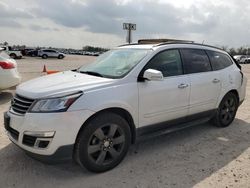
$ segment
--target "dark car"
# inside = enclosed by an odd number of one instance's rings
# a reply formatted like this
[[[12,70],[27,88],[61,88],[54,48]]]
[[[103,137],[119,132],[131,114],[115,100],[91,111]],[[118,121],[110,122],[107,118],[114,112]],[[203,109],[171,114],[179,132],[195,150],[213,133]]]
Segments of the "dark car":
[[[31,50],[27,52],[27,56],[36,57],[38,56],[38,50]]]

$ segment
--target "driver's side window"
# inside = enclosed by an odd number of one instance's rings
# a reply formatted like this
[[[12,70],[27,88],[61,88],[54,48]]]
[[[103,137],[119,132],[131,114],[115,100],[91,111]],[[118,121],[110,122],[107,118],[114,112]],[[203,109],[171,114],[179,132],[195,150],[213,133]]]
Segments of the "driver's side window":
[[[154,56],[146,66],[144,69],[146,70],[149,69],[153,69],[158,70],[162,72],[164,77],[180,75],[183,74],[182,64],[180,55],[178,50],[168,50],[161,52]]]

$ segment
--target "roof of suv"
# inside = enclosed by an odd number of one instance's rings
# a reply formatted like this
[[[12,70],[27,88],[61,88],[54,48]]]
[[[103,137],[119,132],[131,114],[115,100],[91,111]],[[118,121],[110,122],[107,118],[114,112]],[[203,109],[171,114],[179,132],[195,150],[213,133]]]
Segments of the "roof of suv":
[[[172,41],[170,42],[159,43],[153,44],[140,44],[136,43],[123,45],[119,46],[119,48],[126,48],[143,49],[151,49],[155,50],[159,48],[168,46],[175,47],[179,48],[182,47],[188,48],[193,47],[201,49],[205,49],[216,50],[226,52],[222,49],[214,46],[203,44],[195,43],[191,41],[189,42],[190,41],[184,42]]]

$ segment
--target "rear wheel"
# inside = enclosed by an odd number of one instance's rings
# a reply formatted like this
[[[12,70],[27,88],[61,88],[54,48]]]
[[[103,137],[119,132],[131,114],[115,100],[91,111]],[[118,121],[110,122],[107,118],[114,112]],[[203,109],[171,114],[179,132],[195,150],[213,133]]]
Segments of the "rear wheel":
[[[82,166],[93,172],[103,172],[111,169],[118,165],[122,161],[126,154],[128,150],[131,140],[131,135],[129,126],[127,122],[120,116],[116,114],[108,112],[100,114],[90,121],[80,133],[77,139],[75,147],[75,153],[74,153],[76,161]]]
[[[230,125],[234,119],[238,108],[238,100],[235,94],[231,92],[226,95],[225,95],[220,104],[216,114],[214,118],[213,119],[213,124],[218,127],[226,127]]]

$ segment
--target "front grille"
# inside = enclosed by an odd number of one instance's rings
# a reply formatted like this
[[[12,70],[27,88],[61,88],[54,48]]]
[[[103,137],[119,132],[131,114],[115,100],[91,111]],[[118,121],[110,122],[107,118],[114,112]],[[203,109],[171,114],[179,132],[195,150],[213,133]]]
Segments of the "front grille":
[[[16,140],[18,140],[19,134],[20,133],[16,130],[12,128],[8,125],[5,125],[5,129],[10,133],[11,137],[15,139]]]
[[[23,137],[23,141],[22,141],[24,145],[30,146],[33,147],[36,141],[37,137],[32,136],[28,135],[24,135]]]
[[[25,114],[34,101],[33,99],[29,99],[21,96],[19,95],[15,95],[12,100],[11,103],[11,108],[15,113],[22,114],[22,115]]]

